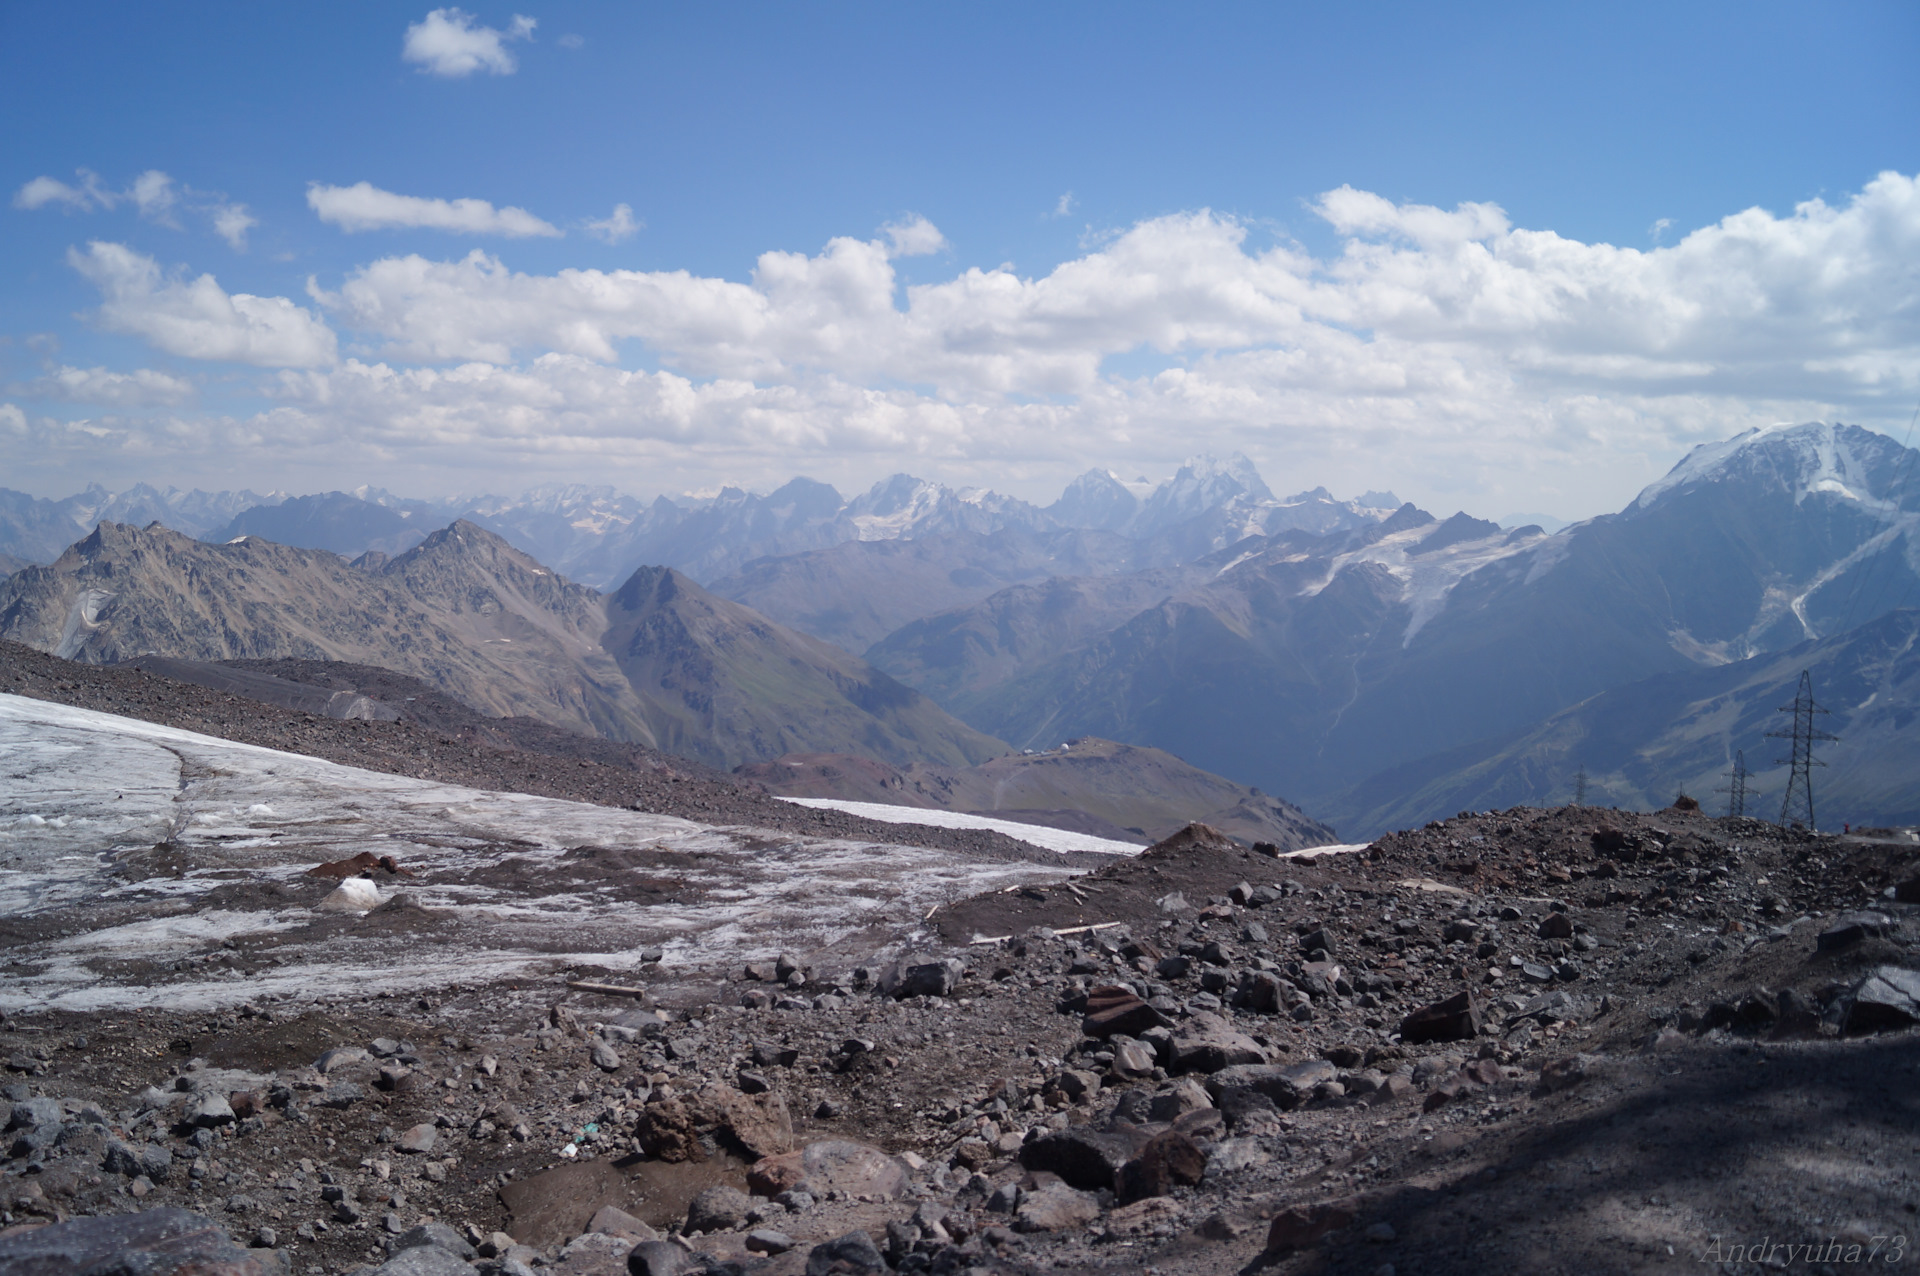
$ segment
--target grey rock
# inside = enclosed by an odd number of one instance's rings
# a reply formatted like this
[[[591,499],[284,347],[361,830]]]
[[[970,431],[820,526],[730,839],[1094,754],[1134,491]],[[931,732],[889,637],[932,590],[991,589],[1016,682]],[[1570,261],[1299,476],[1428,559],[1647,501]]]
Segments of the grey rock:
[[[276,1276],[284,1270],[280,1259],[267,1250],[250,1251],[236,1244],[224,1229],[203,1216],[178,1209],[164,1208],[129,1214],[84,1217],[0,1238],[0,1271],[38,1276],[65,1276],[70,1273],[128,1273],[144,1276]]]
[[[1843,916],[1819,935],[1816,941],[1816,951],[1836,951],[1858,944],[1870,938],[1884,938],[1890,936],[1894,928],[1892,919],[1882,914],[1870,913],[1857,913]]]
[[[354,1082],[340,1081],[333,1083],[312,1101],[315,1106],[331,1109],[343,1109],[365,1098],[365,1090]]]
[[[806,1276],[883,1276],[888,1271],[885,1259],[865,1232],[855,1231],[815,1246],[807,1256]]]
[[[138,1150],[139,1173],[143,1173],[155,1184],[167,1181],[172,1176],[173,1158],[171,1151],[166,1147],[158,1144],[148,1143]]]
[[[1024,1144],[1020,1152],[1021,1163],[1029,1170],[1050,1172],[1071,1186],[1092,1190],[1114,1187],[1121,1168],[1139,1152],[1150,1136],[1139,1127],[1122,1124],[1109,1131],[1098,1131],[1083,1125],[1049,1133]]]
[[[34,1097],[13,1104],[7,1130],[33,1129],[63,1124],[64,1113],[59,1101],[46,1097]]]
[[[235,1114],[227,1098],[217,1092],[200,1095],[190,1106],[186,1118],[194,1125],[204,1128],[210,1128],[232,1124],[235,1120]]]
[[[627,1270],[631,1276],[693,1276],[706,1270],[705,1261],[679,1245],[665,1241],[646,1241],[636,1245],[627,1257]]]
[[[475,1276],[476,1269],[447,1250],[430,1244],[402,1249],[385,1263],[365,1274],[365,1276]]]
[[[796,1242],[786,1234],[770,1228],[756,1228],[748,1233],[744,1245],[750,1252],[773,1255],[784,1253],[794,1248]]]
[[[1193,1015],[1175,1031],[1173,1041],[1173,1070],[1213,1073],[1230,1066],[1263,1063],[1267,1061],[1266,1051],[1249,1037],[1235,1030],[1226,1020],[1215,1014],[1203,1012]]]
[[[1063,1183],[1055,1183],[1023,1194],[1015,1213],[1013,1226],[1016,1231],[1031,1233],[1063,1231],[1083,1227],[1097,1219],[1100,1213],[1099,1200],[1092,1193],[1076,1189]]]
[[[1846,1031],[1853,1032],[1903,1027],[1920,1021],[1920,972],[1890,965],[1884,965],[1874,969],[1864,978],[1851,997],[1845,1021]]]
[[[412,1154],[427,1154],[432,1152],[437,1144],[438,1132],[435,1126],[429,1123],[420,1123],[411,1127],[400,1136],[395,1145],[400,1152]]]
[[[1205,1178],[1210,1180],[1221,1176],[1268,1163],[1272,1158],[1258,1140],[1250,1138],[1231,1138],[1215,1142],[1206,1157]]]
[[[1148,1114],[1152,1122],[1171,1123],[1190,1112],[1214,1106],[1206,1089],[1193,1079],[1185,1079],[1152,1096]]]
[[[950,996],[964,968],[956,958],[928,962],[897,962],[883,973],[879,984],[883,992],[897,999],[919,996]]]
[[[461,1259],[470,1261],[477,1257],[477,1250],[458,1233],[446,1224],[436,1221],[429,1221],[418,1225],[399,1235],[394,1242],[394,1248],[397,1252],[421,1246],[435,1246]]]
[[[315,1060],[313,1067],[322,1074],[327,1074],[353,1063],[368,1061],[369,1055],[364,1048],[348,1046],[332,1048],[324,1052]]]
[[[687,1230],[707,1232],[737,1229],[745,1224],[755,1204],[750,1196],[735,1188],[722,1184],[704,1189],[689,1203],[686,1220]]]
[[[594,1043],[590,1052],[591,1061],[595,1067],[610,1073],[619,1070],[623,1063],[622,1057],[612,1045],[603,1040]]]
[[[608,1205],[597,1211],[588,1223],[587,1232],[593,1234],[604,1234],[629,1238],[633,1242],[659,1239],[658,1232],[644,1221],[614,1206]]]

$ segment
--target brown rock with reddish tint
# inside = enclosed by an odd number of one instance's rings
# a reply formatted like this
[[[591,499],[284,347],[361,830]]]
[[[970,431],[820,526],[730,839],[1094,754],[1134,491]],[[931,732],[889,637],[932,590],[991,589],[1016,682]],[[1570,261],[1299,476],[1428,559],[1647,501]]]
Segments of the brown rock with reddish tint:
[[[808,1145],[805,1149],[764,1158],[749,1168],[748,1187],[755,1195],[774,1196],[789,1190],[804,1190],[820,1198],[833,1189],[853,1197],[874,1196],[891,1201],[904,1194],[909,1185],[908,1175],[898,1160],[875,1147],[844,1140],[827,1140]]]
[[[1083,1031],[1088,1036],[1103,1038],[1118,1033],[1135,1037],[1153,1027],[1171,1026],[1167,1018],[1129,990],[1115,987],[1101,987],[1091,991],[1088,995]]]
[[[1401,1040],[1407,1044],[1467,1040],[1477,1035],[1483,1020],[1483,1008],[1467,989],[1452,997],[1417,1009],[1405,1017],[1400,1027]]]
[[[677,1099],[670,1098],[645,1105],[637,1129],[637,1135],[644,1149],[656,1159],[669,1162],[703,1161],[706,1154],[699,1141],[692,1118],[685,1104]]]
[[[1206,1157],[1189,1136],[1176,1130],[1168,1130],[1152,1137],[1135,1157],[1122,1167],[1117,1177],[1117,1191],[1122,1202],[1131,1202],[1150,1197],[1168,1195],[1177,1185],[1193,1186],[1200,1183],[1206,1167]]]
[[[1270,1254],[1286,1253],[1313,1244],[1332,1231],[1350,1225],[1358,1218],[1360,1203],[1358,1198],[1349,1197],[1308,1205],[1296,1205],[1282,1211],[1273,1219],[1269,1229],[1266,1251]]]

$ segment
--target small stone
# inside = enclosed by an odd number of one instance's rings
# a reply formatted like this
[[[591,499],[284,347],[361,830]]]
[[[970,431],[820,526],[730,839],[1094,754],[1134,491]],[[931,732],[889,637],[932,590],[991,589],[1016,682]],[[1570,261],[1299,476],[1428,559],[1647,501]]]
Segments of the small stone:
[[[395,1145],[398,1151],[411,1154],[427,1154],[433,1151],[437,1143],[438,1131],[432,1123],[420,1123],[411,1127],[400,1136]]]
[[[188,1117],[190,1123],[203,1128],[210,1128],[232,1124],[235,1120],[235,1114],[227,1098],[221,1094],[209,1093],[199,1097],[190,1107]]]
[[[604,1041],[595,1041],[590,1052],[590,1059],[594,1066],[608,1073],[618,1071],[624,1061],[612,1045]]]
[[[794,1248],[796,1242],[784,1233],[768,1228],[756,1228],[748,1233],[745,1242],[745,1247],[751,1252],[772,1255],[782,1254]]]
[[[750,1095],[765,1093],[771,1089],[770,1082],[764,1074],[750,1070],[742,1069],[736,1075],[737,1088],[743,1093]]]
[[[1367,1241],[1375,1243],[1386,1243],[1394,1241],[1397,1237],[1395,1230],[1389,1223],[1379,1222],[1370,1225],[1364,1229],[1363,1236]]]

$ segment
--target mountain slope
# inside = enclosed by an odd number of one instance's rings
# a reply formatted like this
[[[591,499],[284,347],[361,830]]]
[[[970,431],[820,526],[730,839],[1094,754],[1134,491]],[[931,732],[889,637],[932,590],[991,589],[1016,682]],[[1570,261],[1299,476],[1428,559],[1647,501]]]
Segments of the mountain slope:
[[[749,606],[775,620],[853,652],[864,652],[873,644],[920,618],[970,605],[1016,583],[1056,577],[1098,577],[1138,567],[1154,547],[1109,533],[1075,529],[1038,532],[1015,527],[988,534],[961,531],[909,539],[851,541],[808,553],[758,559],[709,586],[714,593]]]
[[[1810,670],[1816,701],[1833,712],[1818,724],[1841,739],[1815,747],[1814,791],[1821,828],[1855,824],[1896,825],[1920,822],[1920,611],[1894,611],[1852,631],[1727,665],[1680,670],[1604,692],[1502,740],[1476,742],[1378,773],[1325,802],[1322,809],[1352,835],[1363,837],[1472,809],[1555,804],[1571,800],[1577,771],[1586,769],[1589,803],[1653,809],[1685,790],[1714,812],[1725,810],[1726,776],[1739,749],[1751,771],[1747,814],[1777,818],[1785,787],[1787,742],[1766,735],[1791,726],[1781,707],[1793,703],[1801,670]]]
[[[730,767],[794,752],[847,752],[898,763],[928,761],[963,767],[1006,752],[1005,745],[955,720],[931,700],[832,645],[775,624],[747,608],[717,597],[670,568],[644,567],[604,601],[609,624],[603,643],[643,703],[658,747],[714,765]]]
[[[1265,840],[1286,851],[1336,842],[1338,836],[1288,803],[1205,772],[1161,750],[1084,737],[1040,754],[1009,754],[966,769],[924,764],[895,768],[857,758],[820,754],[796,755],[738,769],[735,773],[783,796],[836,798],[995,815],[1148,843],[1162,839],[1195,821],[1206,823],[1248,843]]]
[[[484,712],[531,716],[560,726],[646,742],[649,731],[639,705],[598,643],[606,622],[594,591],[564,582],[484,530],[459,522],[373,574],[354,569],[330,552],[281,546],[255,538],[224,545],[209,545],[155,524],[143,529],[105,522],[49,566],[30,568],[0,583],[0,636],[87,663],[114,663],[149,653],[195,660],[296,658],[352,661],[414,674]]]
[[[401,510],[359,499],[337,491],[316,495],[295,497],[275,505],[256,506],[243,511],[207,539],[221,543],[243,536],[256,536],[287,546],[328,550],[351,558],[370,550],[396,555],[419,543],[430,529]]]

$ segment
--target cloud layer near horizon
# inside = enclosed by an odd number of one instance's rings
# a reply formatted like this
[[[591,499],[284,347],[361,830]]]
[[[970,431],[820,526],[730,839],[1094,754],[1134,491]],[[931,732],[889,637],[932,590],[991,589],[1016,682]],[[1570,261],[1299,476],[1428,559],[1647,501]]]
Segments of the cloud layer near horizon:
[[[1009,465],[1052,473],[1089,464],[1161,463],[1203,448],[1294,458],[1375,452],[1382,485],[1397,481],[1393,466],[1497,469],[1513,478],[1567,454],[1612,448],[1643,478],[1648,460],[1773,419],[1879,416],[1920,388],[1920,182],[1888,172],[1842,203],[1806,202],[1784,217],[1753,208],[1648,252],[1512,226],[1497,205],[1412,206],[1346,187],[1322,195],[1313,208],[1345,241],[1324,259],[1288,243],[1256,247],[1248,225],[1204,210],[1144,221],[1042,276],[968,267],[939,282],[901,287],[895,260],[948,247],[924,218],[891,225],[875,239],[837,238],[817,254],[765,252],[744,283],[671,270],[521,272],[482,250],[444,261],[413,255],[376,258],[330,287],[310,284],[310,302],[224,293],[210,275],[176,279],[125,246],[97,243],[71,260],[104,296],[97,322],[175,355],[285,369],[264,386],[280,406],[248,419],[155,423],[182,440],[226,432],[290,450],[356,445],[384,458],[477,447],[502,472],[675,461],[751,477],[825,468],[850,456],[978,474]]]

